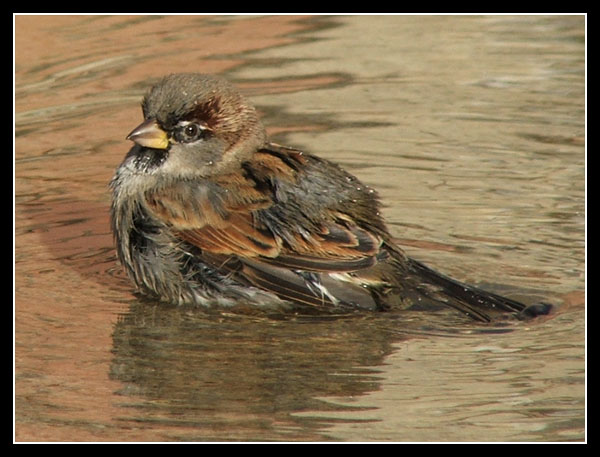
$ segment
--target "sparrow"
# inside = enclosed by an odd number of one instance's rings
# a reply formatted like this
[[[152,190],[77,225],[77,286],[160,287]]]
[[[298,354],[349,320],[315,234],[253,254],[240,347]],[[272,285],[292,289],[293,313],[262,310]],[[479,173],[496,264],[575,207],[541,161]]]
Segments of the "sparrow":
[[[334,163],[303,151],[270,142],[254,107],[232,84],[219,77],[203,74],[174,74],[164,77],[142,99],[143,122],[126,137],[134,143],[112,178],[111,224],[119,260],[141,294],[170,304],[232,307],[243,305],[265,309],[290,309],[298,311],[332,313],[429,307],[449,306],[479,321],[488,322],[500,313],[523,313],[525,304],[454,280],[409,257],[393,240],[383,219],[377,192]],[[528,308],[527,315],[546,313],[535,308]]]

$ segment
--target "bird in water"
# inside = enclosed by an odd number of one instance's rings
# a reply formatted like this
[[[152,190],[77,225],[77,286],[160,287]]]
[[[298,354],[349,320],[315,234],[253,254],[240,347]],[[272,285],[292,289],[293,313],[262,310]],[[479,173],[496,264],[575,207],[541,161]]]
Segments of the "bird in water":
[[[142,103],[144,121],[126,137],[134,143],[111,181],[112,194],[111,221],[119,259],[141,294],[172,304],[228,307],[248,305],[264,309],[293,309],[301,312],[338,313],[357,311],[382,311],[402,308],[447,305],[485,323],[500,314],[531,315],[546,314],[547,305],[526,306],[520,302],[456,281],[407,256],[392,238],[381,215],[377,192],[337,165],[309,153],[270,142],[254,107],[226,79],[202,74],[175,74],[165,77],[148,92]]]

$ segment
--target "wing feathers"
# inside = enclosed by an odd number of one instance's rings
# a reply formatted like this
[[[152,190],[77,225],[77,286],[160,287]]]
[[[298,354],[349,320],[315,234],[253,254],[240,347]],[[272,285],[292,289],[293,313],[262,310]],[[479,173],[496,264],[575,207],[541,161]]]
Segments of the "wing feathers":
[[[311,306],[334,306],[334,298],[317,292],[320,283],[308,284],[298,272],[303,271],[319,274],[352,272],[369,268],[377,263],[382,243],[381,237],[356,225],[352,219],[338,210],[334,212],[324,208],[308,215],[300,212],[301,195],[292,197],[299,200],[296,205],[286,206],[277,197],[282,195],[278,186],[293,186],[298,174],[307,163],[307,158],[300,153],[292,150],[277,149],[273,154],[259,151],[256,165],[242,167],[244,171],[225,176],[220,175],[214,180],[177,181],[169,186],[154,189],[146,194],[146,204],[153,214],[171,228],[176,237],[200,249],[199,259],[220,268],[215,262],[227,263],[229,258],[238,260],[234,273],[242,280],[289,300]],[[286,205],[293,195],[286,194]],[[291,208],[298,208],[295,214]]]

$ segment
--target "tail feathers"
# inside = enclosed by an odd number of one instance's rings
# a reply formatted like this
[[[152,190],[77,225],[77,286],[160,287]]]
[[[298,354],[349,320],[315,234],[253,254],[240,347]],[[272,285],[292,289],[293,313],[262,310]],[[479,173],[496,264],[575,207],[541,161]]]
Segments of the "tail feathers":
[[[495,294],[480,289],[460,282],[435,271],[423,264],[410,258],[410,270],[414,273],[418,283],[416,287],[427,298],[437,303],[441,303],[454,308],[468,315],[477,321],[490,322],[495,314],[502,312],[518,313],[525,309],[525,305],[517,301]]]

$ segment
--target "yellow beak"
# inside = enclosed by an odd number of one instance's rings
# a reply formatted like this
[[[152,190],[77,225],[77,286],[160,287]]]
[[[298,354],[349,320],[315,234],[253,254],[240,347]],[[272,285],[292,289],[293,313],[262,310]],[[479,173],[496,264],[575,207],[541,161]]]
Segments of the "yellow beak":
[[[155,119],[148,119],[133,130],[126,138],[133,141],[141,146],[156,149],[166,149],[169,145],[169,140],[166,132],[160,128]]]

